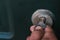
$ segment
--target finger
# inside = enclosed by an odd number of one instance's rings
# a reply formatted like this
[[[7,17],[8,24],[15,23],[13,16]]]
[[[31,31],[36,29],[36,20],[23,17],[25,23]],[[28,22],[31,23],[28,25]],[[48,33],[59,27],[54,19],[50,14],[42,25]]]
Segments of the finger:
[[[30,27],[30,31],[33,32],[35,28],[35,25],[34,25]]]
[[[30,31],[33,32],[35,29],[35,31],[39,30],[43,30],[42,27],[38,26],[37,27],[34,25],[30,27]]]
[[[34,25],[30,27],[30,31],[33,32],[35,28],[35,25]],[[30,40],[30,36],[28,36],[26,40]]]
[[[43,34],[43,31],[41,27],[39,26],[36,27],[31,30],[35,29],[34,30],[31,34],[30,39],[31,40],[40,40]]]
[[[49,26],[48,25],[45,29],[45,33],[43,39],[44,40],[57,40],[57,39],[51,27]]]

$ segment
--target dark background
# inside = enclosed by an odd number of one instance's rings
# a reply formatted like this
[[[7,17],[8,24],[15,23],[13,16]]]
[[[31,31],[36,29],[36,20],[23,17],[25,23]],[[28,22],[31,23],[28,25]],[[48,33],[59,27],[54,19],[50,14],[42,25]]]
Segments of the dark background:
[[[59,11],[60,7],[60,1],[58,0],[0,0],[0,11],[1,9],[0,14],[5,13],[5,14],[11,12],[13,16],[14,25],[15,33],[14,38],[13,36],[12,40],[26,40],[26,38],[30,33],[29,29],[32,24],[31,20],[31,16],[35,10],[36,11],[38,9],[46,9],[51,10],[54,14],[56,19],[55,23],[53,27],[53,29],[58,39],[60,36],[60,9]],[[9,10],[9,11],[8,12],[8,10]]]

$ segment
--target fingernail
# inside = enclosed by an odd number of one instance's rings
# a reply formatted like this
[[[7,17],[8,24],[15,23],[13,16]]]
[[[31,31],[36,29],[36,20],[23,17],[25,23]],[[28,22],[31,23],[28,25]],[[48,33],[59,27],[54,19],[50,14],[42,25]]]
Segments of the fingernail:
[[[43,29],[41,28],[43,27],[38,26],[34,29],[39,30]]]

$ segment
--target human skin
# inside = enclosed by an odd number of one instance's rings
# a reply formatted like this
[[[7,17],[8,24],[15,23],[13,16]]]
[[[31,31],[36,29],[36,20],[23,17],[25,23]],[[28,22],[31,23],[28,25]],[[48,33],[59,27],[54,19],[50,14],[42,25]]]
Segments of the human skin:
[[[34,25],[30,27],[31,35],[27,37],[27,39],[25,40],[57,40],[57,39],[51,27],[50,26],[46,26],[46,27],[43,31],[43,28],[39,26],[35,27],[35,25]]]

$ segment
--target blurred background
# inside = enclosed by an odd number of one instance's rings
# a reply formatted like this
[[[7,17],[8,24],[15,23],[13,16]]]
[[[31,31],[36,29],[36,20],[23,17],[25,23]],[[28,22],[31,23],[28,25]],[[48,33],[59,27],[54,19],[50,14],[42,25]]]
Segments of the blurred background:
[[[10,29],[14,29],[14,31],[12,30],[14,32],[14,36],[10,40],[26,40],[26,38],[28,35],[30,35],[30,30],[29,29],[32,24],[32,22],[31,22],[31,17],[34,11],[35,12],[37,9],[47,9],[53,12],[55,16],[56,20],[52,28],[53,28],[54,31],[58,39],[60,37],[60,1],[59,0],[0,0],[0,31],[3,31],[3,32],[8,32],[9,28],[10,25],[9,25],[9,21],[8,20],[13,19],[11,20],[11,23],[13,26],[12,26],[13,28]],[[0,39],[0,40],[8,40],[8,39],[3,39],[4,38]],[[9,18],[8,16],[10,16],[10,19]],[[3,25],[3,28],[2,28]],[[2,21],[2,20],[4,20]],[[9,15],[8,14],[9,14]],[[3,15],[4,15],[4,16]],[[2,17],[3,16],[3,17]],[[4,30],[4,31],[3,30]]]

